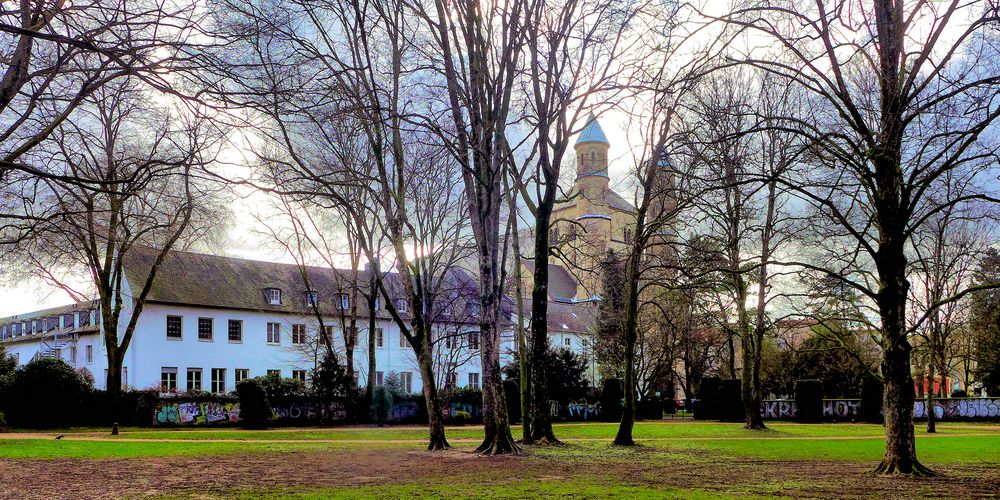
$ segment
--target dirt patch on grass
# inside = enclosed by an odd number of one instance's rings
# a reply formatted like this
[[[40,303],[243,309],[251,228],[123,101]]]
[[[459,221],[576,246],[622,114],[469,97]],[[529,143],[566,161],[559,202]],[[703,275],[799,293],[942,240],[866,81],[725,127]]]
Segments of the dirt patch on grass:
[[[474,496],[478,486],[495,486],[525,480],[537,480],[541,484],[564,481],[637,485],[653,488],[694,488],[735,495],[748,494],[836,498],[888,498],[930,496],[961,498],[992,497],[1000,490],[1000,469],[980,466],[938,467],[945,477],[916,480],[876,477],[867,473],[871,464],[811,461],[766,461],[707,456],[701,451],[696,458],[649,448],[584,458],[547,456],[530,450],[526,456],[484,458],[469,453],[468,448],[435,453],[404,448],[366,450],[341,450],[280,453],[276,452],[131,459],[0,460],[0,498],[110,498],[159,496],[212,498],[229,496],[237,492],[286,488],[303,489],[400,484],[453,485],[456,492]]]

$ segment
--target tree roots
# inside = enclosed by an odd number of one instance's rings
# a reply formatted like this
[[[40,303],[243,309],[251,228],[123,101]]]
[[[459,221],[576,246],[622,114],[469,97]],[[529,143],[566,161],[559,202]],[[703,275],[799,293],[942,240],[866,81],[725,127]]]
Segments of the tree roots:
[[[924,466],[914,459],[912,464],[904,464],[893,461],[888,462],[884,459],[874,471],[875,475],[892,476],[927,477],[935,477],[940,475],[938,473]]]

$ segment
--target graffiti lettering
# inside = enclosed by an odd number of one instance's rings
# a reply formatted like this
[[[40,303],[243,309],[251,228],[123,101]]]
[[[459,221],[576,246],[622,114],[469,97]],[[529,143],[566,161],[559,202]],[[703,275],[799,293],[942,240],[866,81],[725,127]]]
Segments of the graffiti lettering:
[[[761,411],[764,419],[774,419],[795,418],[797,411],[797,407],[794,401],[763,401],[761,404]]]
[[[1000,416],[1000,399],[990,399],[986,398],[966,399],[947,399],[934,401],[934,412],[937,419],[944,420],[954,419],[993,418]],[[926,400],[919,400],[914,403],[914,418],[927,418]]]
[[[584,401],[571,402],[567,407],[568,414],[570,418],[577,418],[585,420],[598,416],[600,413],[600,403],[590,404]]]

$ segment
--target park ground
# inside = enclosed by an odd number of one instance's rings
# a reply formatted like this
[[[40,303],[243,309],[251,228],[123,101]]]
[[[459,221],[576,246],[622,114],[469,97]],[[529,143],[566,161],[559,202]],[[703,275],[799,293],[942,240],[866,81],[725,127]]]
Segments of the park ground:
[[[930,479],[887,478],[870,474],[883,452],[882,428],[876,425],[771,423],[768,431],[748,431],[735,424],[684,421],[638,422],[634,433],[642,447],[622,448],[610,446],[617,425],[593,423],[556,425],[556,434],[566,442],[563,446],[527,447],[521,456],[481,457],[471,453],[483,435],[478,427],[448,428],[452,451],[428,452],[423,449],[425,429],[419,427],[306,429],[284,429],[263,431],[174,429],[170,430],[127,429],[115,438],[105,430],[75,429],[52,432],[11,432],[0,434],[0,498],[408,498],[425,497],[470,498],[748,498],[916,498],[920,497],[991,498],[1000,495],[1000,424],[940,424],[935,436],[918,431],[917,449],[921,460],[942,474]]]

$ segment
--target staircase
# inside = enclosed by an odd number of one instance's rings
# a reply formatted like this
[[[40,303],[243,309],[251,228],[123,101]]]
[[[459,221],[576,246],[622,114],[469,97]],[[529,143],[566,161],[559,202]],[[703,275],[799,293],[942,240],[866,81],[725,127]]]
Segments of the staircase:
[[[57,352],[62,353],[76,344],[78,339],[76,335],[69,333],[62,333],[54,332],[41,338],[41,346],[34,356],[34,359],[56,359]]]

